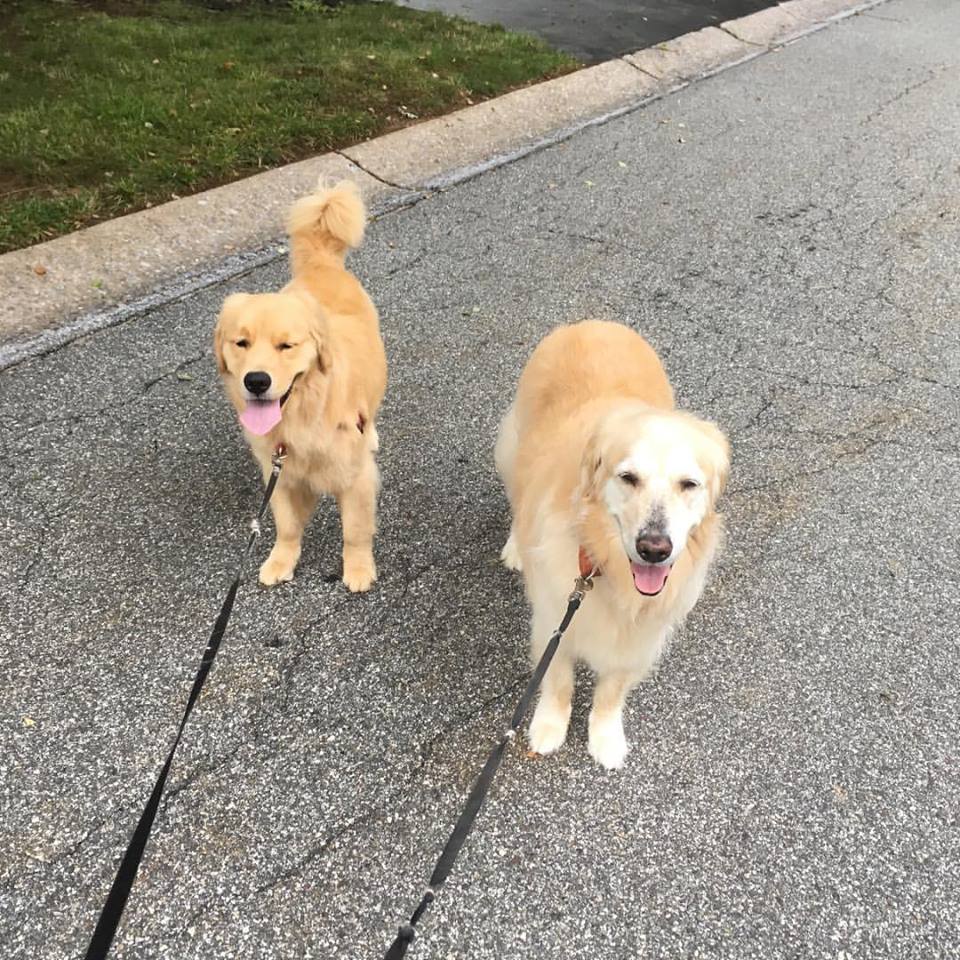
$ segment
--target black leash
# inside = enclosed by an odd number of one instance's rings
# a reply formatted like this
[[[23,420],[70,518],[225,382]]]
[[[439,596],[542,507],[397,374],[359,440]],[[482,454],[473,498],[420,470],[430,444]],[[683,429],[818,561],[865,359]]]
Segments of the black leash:
[[[407,924],[401,927],[397,936],[385,955],[384,960],[403,960],[416,934],[416,926],[451,871],[491,786],[508,744],[513,741],[560,643],[562,637],[587,592],[592,588],[592,579],[596,572],[592,570],[577,578],[573,592],[569,595],[567,608],[560,624],[550,639],[512,716],[510,726],[492,750],[468,797],[466,804],[435,866],[426,891]]]
[[[130,841],[101,913],[84,960],[106,960],[139,868],[159,806],[173,759],[185,727],[212,667],[228,624],[238,589],[243,577],[244,570],[260,533],[260,524],[277,483],[285,455],[281,444],[272,457],[272,471],[257,512],[251,524],[251,531],[235,577],[230,586],[214,625],[188,698],[187,704],[173,743],[148,801]]]

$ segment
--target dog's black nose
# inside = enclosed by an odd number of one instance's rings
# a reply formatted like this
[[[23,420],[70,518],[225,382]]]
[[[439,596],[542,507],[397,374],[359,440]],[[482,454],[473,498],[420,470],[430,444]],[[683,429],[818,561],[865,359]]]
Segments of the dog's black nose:
[[[244,377],[243,382],[246,389],[255,396],[259,396],[268,390],[271,384],[271,377],[266,372],[258,371],[248,372]]]
[[[637,553],[643,560],[649,563],[660,563],[667,559],[672,552],[673,547],[672,542],[668,536],[660,534],[642,534],[637,538],[636,545]]]

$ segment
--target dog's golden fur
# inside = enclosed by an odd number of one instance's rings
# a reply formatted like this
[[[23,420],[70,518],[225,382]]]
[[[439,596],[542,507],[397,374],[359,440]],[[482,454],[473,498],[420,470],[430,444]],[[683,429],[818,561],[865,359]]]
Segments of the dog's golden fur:
[[[532,611],[531,655],[538,659],[560,616],[577,573],[580,548],[601,571],[549,669],[531,726],[531,746],[546,754],[562,746],[569,721],[576,659],[584,660],[598,675],[589,728],[589,752],[605,767],[621,766],[627,750],[621,718],[625,694],[652,669],[669,636],[698,600],[723,527],[714,505],[725,483],[728,466],[728,443],[716,426],[674,409],[673,392],[658,356],[642,337],[620,324],[588,321],[554,331],[541,342],[522,373],[514,403],[502,422],[495,457],[511,503],[513,524],[502,556],[508,565],[523,571]],[[673,549],[667,562],[647,563],[638,554],[642,536],[653,524]],[[660,588],[654,596],[639,591],[650,580]]]
[[[282,407],[282,420],[262,437],[246,431],[248,441],[267,478],[273,452],[281,442],[286,450],[286,460],[271,503],[277,531],[276,545],[260,569],[260,581],[268,586],[291,579],[300,555],[303,531],[322,493],[336,496],[343,527],[343,581],[351,591],[367,590],[377,577],[372,548],[379,478],[374,456],[378,444],[376,417],[385,391],[387,370],[377,311],[359,281],[344,266],[345,254],[362,241],[367,216],[355,184],[345,181],[300,200],[292,209],[288,222],[293,280],[277,293],[235,294],[225,300],[215,330],[215,354],[228,396],[240,415],[250,399],[243,377],[255,370],[269,374],[271,401],[289,393]]]

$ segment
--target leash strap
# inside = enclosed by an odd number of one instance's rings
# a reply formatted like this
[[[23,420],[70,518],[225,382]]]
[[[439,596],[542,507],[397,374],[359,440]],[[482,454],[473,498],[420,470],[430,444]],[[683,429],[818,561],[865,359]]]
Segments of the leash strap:
[[[257,512],[251,523],[250,534],[235,577],[230,586],[215,622],[191,689],[184,712],[172,745],[125,853],[102,910],[89,946],[84,960],[106,960],[109,951],[139,869],[160,803],[173,759],[186,725],[212,667],[226,630],[245,567],[260,533],[260,524],[278,481],[284,457],[281,446],[273,456],[272,471]]]
[[[577,578],[574,590],[569,596],[567,608],[560,624],[550,639],[528,682],[524,692],[513,713],[510,726],[491,751],[469,795],[465,806],[435,866],[426,891],[407,924],[400,928],[397,936],[385,955],[384,960],[403,960],[416,934],[416,925],[435,898],[437,891],[447,879],[473,826],[482,804],[488,793],[508,745],[515,737],[559,646],[562,637],[580,606],[586,592],[592,588],[592,579],[595,571]]]

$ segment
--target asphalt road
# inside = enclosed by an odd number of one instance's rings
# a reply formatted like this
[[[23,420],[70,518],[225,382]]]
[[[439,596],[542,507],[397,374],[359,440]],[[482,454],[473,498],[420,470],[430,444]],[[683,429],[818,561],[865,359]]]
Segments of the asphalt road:
[[[296,582],[267,592],[250,583],[186,740],[114,956],[131,959],[379,957],[417,897],[493,736],[502,728],[525,677],[525,607],[519,583],[496,560],[509,521],[491,461],[494,429],[525,356],[553,324],[592,315],[619,319],[642,330],[661,352],[683,405],[717,420],[734,440],[728,545],[707,592],[654,679],[632,695],[626,723],[633,750],[622,773],[603,773],[586,755],[587,684],[580,689],[568,746],[549,760],[510,755],[454,875],[428,916],[410,958],[925,958],[960,952],[960,646],[960,561],[956,550],[960,372],[960,181],[956,145],[960,136],[960,7],[952,0],[896,0],[377,221],[354,264],[381,307],[393,375],[381,423],[383,488],[377,589],[353,598],[336,581],[339,547],[334,509],[326,503],[312,526]],[[179,714],[258,493],[256,471],[216,379],[209,333],[224,294],[280,285],[286,266],[279,260],[0,373],[0,625],[0,939],[7,959],[79,957]]]
[[[554,46],[567,51],[587,62],[598,62],[638,50],[704,27],[714,25],[775,5],[776,0],[399,0],[400,4],[423,10],[435,10],[483,22],[500,24],[508,28],[535,34]]]

